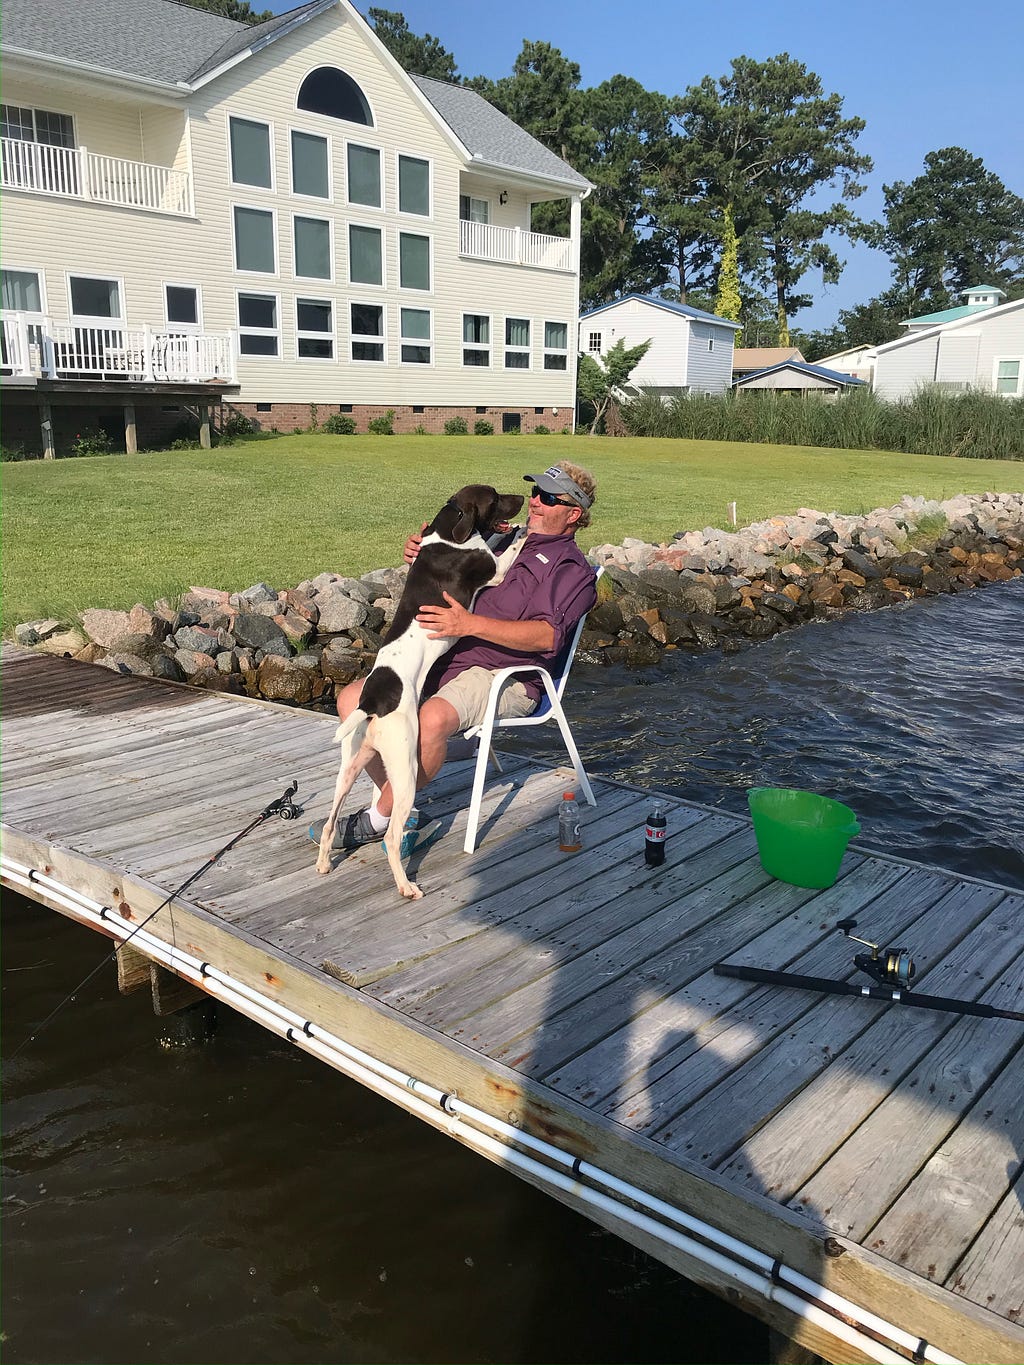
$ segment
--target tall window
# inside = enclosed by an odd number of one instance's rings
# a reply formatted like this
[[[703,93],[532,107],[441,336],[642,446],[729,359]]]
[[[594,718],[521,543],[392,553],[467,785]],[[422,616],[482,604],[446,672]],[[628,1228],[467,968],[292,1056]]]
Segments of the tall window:
[[[1022,363],[1020,359],[1002,359],[997,361],[995,381],[995,393],[1010,396],[1017,396],[1021,391],[1021,379]]]
[[[568,324],[563,322],[544,322],[544,370],[567,370],[568,340]]]
[[[296,277],[332,279],[331,258],[330,224],[325,220],[296,216],[294,220],[294,267]]]
[[[278,303],[277,297],[273,295],[238,293],[239,350],[241,355],[277,357],[280,349]]]
[[[378,285],[383,284],[382,234],[380,229],[351,224],[349,228],[349,274],[351,283]]]
[[[297,355],[303,359],[334,360],[333,309],[331,301],[299,298],[296,302],[296,321]]]
[[[414,364],[431,364],[431,315],[430,310],[403,308],[400,310],[401,320],[401,359],[403,363]]]
[[[379,150],[349,143],[347,151],[348,183],[348,202],[380,208],[382,205],[380,158]]]
[[[299,109],[354,123],[372,127],[373,120],[368,103],[360,87],[348,74],[334,67],[321,67],[310,73],[303,81],[298,94],[297,105]]]
[[[293,130],[291,134],[292,176],[292,189],[295,194],[330,199],[329,156],[329,141],[324,137]]]
[[[267,188],[272,188],[272,176],[270,130],[267,124],[231,116],[229,124],[232,181],[238,183]]]
[[[119,320],[123,318],[121,287],[118,279],[83,276],[69,276],[71,311],[72,317]]]
[[[383,306],[355,303],[351,304],[352,361],[384,362],[384,331]]]
[[[399,242],[400,287],[410,289],[429,290],[431,286],[430,273],[430,238],[400,232]]]
[[[528,319],[508,317],[505,322],[505,368],[529,369],[530,365],[530,323]]]
[[[55,146],[71,148],[75,146],[73,121],[70,115],[4,103],[0,107],[0,134],[1,138],[36,142]]]
[[[430,166],[427,161],[400,154],[398,160],[399,206],[400,212],[425,216],[430,216]]]
[[[274,219],[272,211],[235,206],[233,211],[235,238],[235,262],[237,270],[272,274],[276,273]]]
[[[490,366],[490,319],[487,315],[463,314],[463,365],[468,366]]]

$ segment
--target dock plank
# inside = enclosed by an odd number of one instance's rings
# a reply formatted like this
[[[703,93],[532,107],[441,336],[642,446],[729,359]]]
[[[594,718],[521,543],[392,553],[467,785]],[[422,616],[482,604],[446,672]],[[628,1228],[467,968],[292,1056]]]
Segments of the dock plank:
[[[1024,1170],[1019,1170],[1013,1185],[979,1235],[971,1245],[949,1280],[949,1287],[955,1293],[1015,1324],[1024,1317]]]

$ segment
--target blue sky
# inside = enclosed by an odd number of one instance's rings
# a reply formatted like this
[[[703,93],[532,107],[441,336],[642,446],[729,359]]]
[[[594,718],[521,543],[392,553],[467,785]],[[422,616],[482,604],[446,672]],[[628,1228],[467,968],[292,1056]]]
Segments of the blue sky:
[[[481,0],[380,0],[381,6],[403,12],[413,32],[434,34],[454,55],[461,75],[508,75],[524,39],[548,41],[581,66],[581,84],[594,86],[618,72],[634,77],[650,89],[679,94],[705,75],[723,75],[736,55],[762,60],[785,50],[819,75],[827,93],[837,92],[844,97],[844,113],[867,121],[857,147],[872,157],[875,167],[855,208],[866,218],[881,218],[883,184],[920,175],[926,152],[957,144],[977,156],[1016,193],[1024,195],[1024,6],[1017,0],[888,0],[850,0],[845,4],[787,0],[771,5],[759,0],[704,1],[676,0],[519,0],[507,5]],[[882,254],[840,242],[837,249],[848,264],[838,285],[823,288],[819,275],[809,287],[816,303],[794,321],[804,329],[831,326],[840,309],[864,301],[889,285],[889,264]],[[280,13],[295,1],[272,0],[271,8]]]

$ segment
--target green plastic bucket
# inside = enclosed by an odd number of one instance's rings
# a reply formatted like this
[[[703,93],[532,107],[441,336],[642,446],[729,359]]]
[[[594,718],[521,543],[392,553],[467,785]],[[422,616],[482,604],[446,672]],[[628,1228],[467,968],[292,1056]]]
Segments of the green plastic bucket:
[[[747,791],[761,865],[774,878],[803,888],[823,889],[834,885],[848,843],[860,830],[854,811],[842,803],[807,791],[773,788],[754,788]]]

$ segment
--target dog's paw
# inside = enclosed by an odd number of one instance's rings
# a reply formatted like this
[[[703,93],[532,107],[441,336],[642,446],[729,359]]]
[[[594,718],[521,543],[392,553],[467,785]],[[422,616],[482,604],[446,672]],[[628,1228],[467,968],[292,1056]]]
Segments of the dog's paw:
[[[331,860],[329,856],[325,858],[318,858],[316,865],[317,872],[322,875],[328,873],[331,869]]]
[[[399,887],[401,893],[404,898],[415,900],[423,898],[423,893],[417,885],[408,881],[406,884]]]

